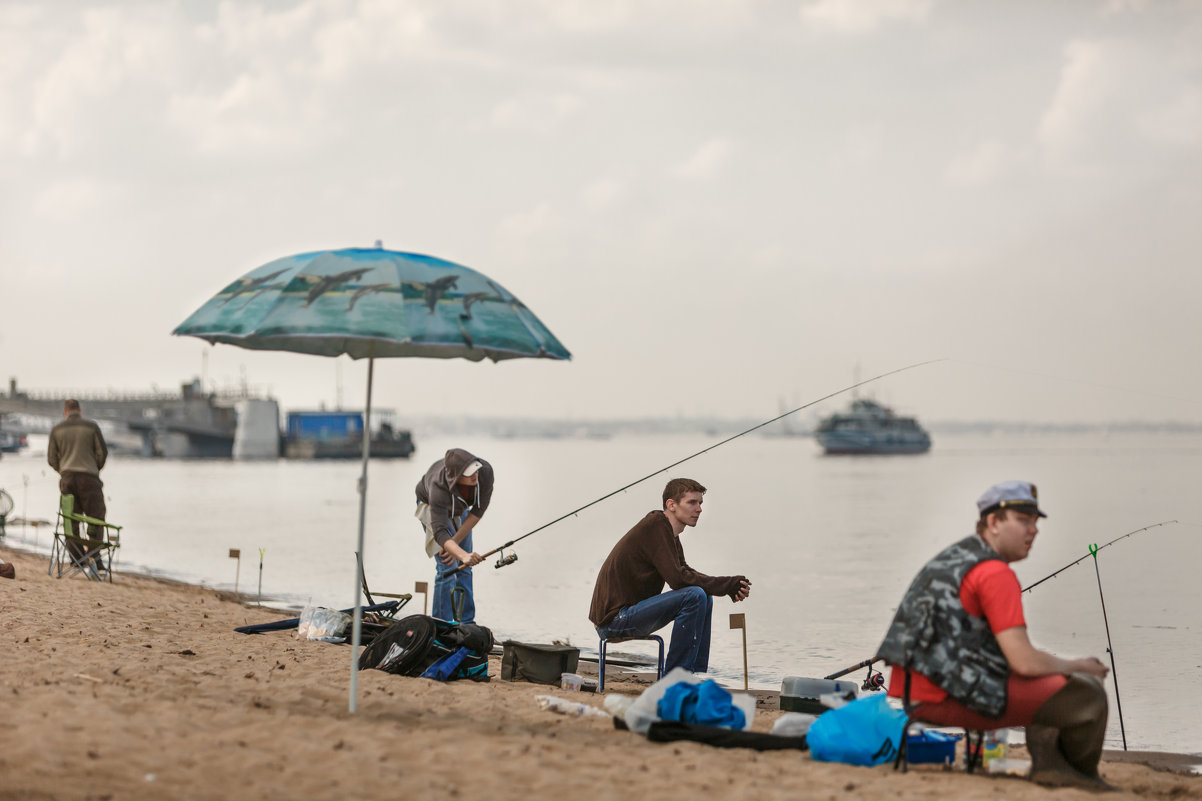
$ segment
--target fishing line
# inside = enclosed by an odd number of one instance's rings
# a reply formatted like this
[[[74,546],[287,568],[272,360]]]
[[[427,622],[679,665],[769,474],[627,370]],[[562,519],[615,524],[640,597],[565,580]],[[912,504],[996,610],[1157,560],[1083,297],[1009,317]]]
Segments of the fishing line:
[[[1197,403],[1197,398],[1188,398],[1126,387],[1111,385],[1075,378],[1049,374],[1008,366],[982,363],[953,358],[948,358],[950,362],[991,370],[998,370],[1056,381],[1078,384],[1084,386],[1116,392],[1120,392],[1188,403]]]
[[[518,560],[516,554],[504,555],[503,551],[524,539],[639,484],[732,441],[798,412],[855,389],[893,375],[946,360],[941,358],[913,364],[886,372],[843,388],[758,424],[670,464],[602,496],[482,555],[487,557],[497,553],[502,554],[494,567],[499,568]],[[466,566],[462,565],[451,573],[462,571]]]
[[[1146,526],[1120,536],[1101,546],[1091,546],[1090,552],[1065,566],[1023,589],[1022,592],[1028,592],[1044,582],[1071,568],[1090,556],[1094,556],[1096,563],[1096,552],[1116,543],[1121,540],[1150,529],[1171,524],[1177,524],[1178,520],[1168,520]]]

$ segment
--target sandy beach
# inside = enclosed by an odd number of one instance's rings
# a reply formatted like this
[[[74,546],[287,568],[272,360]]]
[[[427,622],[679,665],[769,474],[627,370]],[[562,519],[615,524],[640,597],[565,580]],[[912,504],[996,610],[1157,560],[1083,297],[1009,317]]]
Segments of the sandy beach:
[[[112,585],[47,577],[45,558],[0,547],[0,558],[15,565],[15,580],[0,579],[0,799],[176,799],[468,798],[503,799],[642,796],[684,800],[714,796],[773,799],[858,797],[1014,799],[1086,796],[1080,789],[1044,789],[1020,779],[923,768],[900,774],[887,767],[864,768],[818,763],[801,752],[760,752],[685,744],[654,744],[601,718],[570,718],[539,709],[534,696],[549,693],[569,695],[541,685],[501,682],[496,658],[490,683],[439,683],[370,671],[360,674],[359,712],[347,713],[349,647],[294,639],[292,631],[247,637],[233,628],[290,616],[207,589],[119,573]],[[1202,777],[1166,768],[1163,756],[1128,754],[1106,758],[1101,773],[1128,797],[1202,799]],[[606,691],[637,694],[644,685],[635,680],[614,678]],[[759,711],[753,729],[767,732],[779,711]],[[600,696],[571,693],[572,698],[600,706]]]

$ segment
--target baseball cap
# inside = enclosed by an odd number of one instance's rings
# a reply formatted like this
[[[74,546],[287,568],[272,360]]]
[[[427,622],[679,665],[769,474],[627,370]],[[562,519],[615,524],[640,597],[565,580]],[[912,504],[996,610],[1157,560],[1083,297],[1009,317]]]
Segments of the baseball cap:
[[[1039,509],[1036,486],[1028,482],[1018,481],[1007,481],[990,486],[976,501],[979,512],[982,517],[991,512],[1001,508],[1012,508],[1036,514],[1040,517],[1048,517],[1045,513]]]
[[[482,463],[476,459],[466,467],[460,475],[464,477],[469,477],[473,475],[482,467]]]

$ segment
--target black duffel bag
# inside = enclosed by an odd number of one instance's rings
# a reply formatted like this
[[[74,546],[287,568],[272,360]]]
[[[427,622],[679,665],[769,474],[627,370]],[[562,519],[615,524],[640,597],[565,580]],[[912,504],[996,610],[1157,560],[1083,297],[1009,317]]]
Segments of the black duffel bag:
[[[358,662],[359,670],[376,669],[402,676],[422,676],[439,664],[454,657],[461,649],[465,651],[457,665],[445,675],[430,676],[445,680],[468,678],[479,681],[488,681],[488,657],[493,645],[492,633],[488,628],[474,624],[448,622],[425,615],[412,615],[391,624],[364,649]]]

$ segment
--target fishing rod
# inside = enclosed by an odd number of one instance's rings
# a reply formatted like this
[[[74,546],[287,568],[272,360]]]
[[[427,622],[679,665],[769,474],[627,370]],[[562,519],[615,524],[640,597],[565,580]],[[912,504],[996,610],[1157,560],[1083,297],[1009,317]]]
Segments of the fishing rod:
[[[853,672],[861,668],[868,668],[867,675],[860,688],[865,691],[875,691],[883,688],[885,682],[883,673],[879,670],[874,671],[872,666],[883,658],[875,657],[857,663],[823,677],[826,680],[834,680]]]
[[[1179,522],[1174,519],[1150,525],[1125,534],[1101,546],[1091,544],[1086,555],[1022,590],[1026,593],[1040,584],[1090,557],[1094,560],[1108,643],[1107,651],[1110,655],[1111,671],[1115,684],[1115,693],[1124,748],[1125,751],[1127,747],[1118,690],[1117,674],[1110,635],[1097,559],[1098,551],[1130,536],[1153,528]],[[854,664],[825,676],[824,680],[832,680],[840,678],[862,668],[867,668],[867,675],[860,689],[867,691],[878,690],[884,686],[884,677],[881,671],[872,669],[875,663],[881,661],[878,656]]]
[[[1111,665],[1111,677],[1114,683],[1115,696],[1124,751],[1128,750],[1117,677],[1117,670],[1105,603],[1097,556],[1099,551],[1123,539],[1156,527],[1177,523],[1177,520],[1169,520],[1150,525],[1127,533],[1101,546],[1095,543],[1088,546],[1088,554],[1045,577],[1024,589],[1026,593],[1045,581],[1074,566],[1087,558],[1092,557],[1095,569],[1107,641],[1107,651]]]
[[[1092,544],[1089,549],[1094,562],[1108,645],[1107,650],[1111,663],[1111,677],[1114,683],[1116,703],[1117,706],[1124,752],[1128,749],[1125,734],[1125,726],[1123,721],[1117,676],[1117,669],[1115,663],[1115,656],[1113,651],[1100,575],[1100,571],[1097,560],[1097,553],[1100,549],[1096,544]]]
[[[482,555],[483,559],[498,553],[502,554],[493,567],[498,569],[518,560],[516,552],[505,556],[504,550],[511,548],[518,542],[597,504],[684,463],[730,442],[807,408],[863,386],[893,375],[946,360],[941,358],[917,363],[886,372],[843,388],[742,431],[621,487],[555,519]],[[462,565],[449,574],[453,574],[467,568]]]
[[[1078,564],[1091,556],[1096,560],[1096,552],[1112,545],[1123,539],[1153,528],[1178,523],[1178,520],[1168,520],[1146,526],[1123,535],[1101,546],[1090,546],[1090,552],[1075,561],[1068,564],[1023,589],[1022,592],[1029,592],[1039,585]]]

